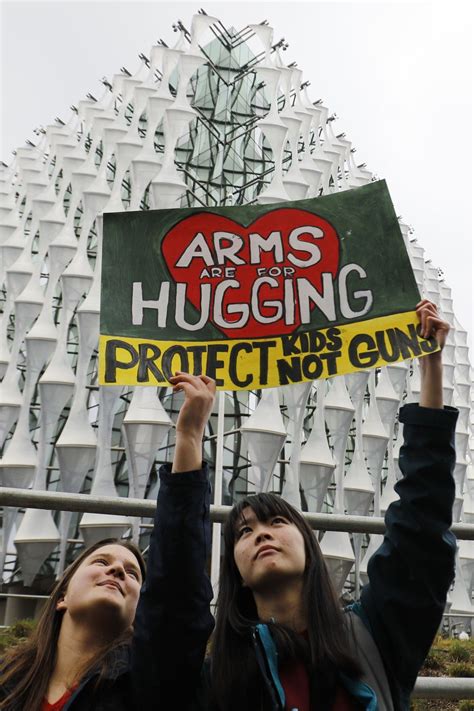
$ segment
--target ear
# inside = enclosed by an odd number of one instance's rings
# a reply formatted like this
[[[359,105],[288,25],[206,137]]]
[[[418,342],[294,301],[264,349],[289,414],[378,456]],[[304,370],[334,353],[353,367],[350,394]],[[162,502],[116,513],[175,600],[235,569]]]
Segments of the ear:
[[[64,611],[67,609],[67,605],[65,599],[65,595],[63,592],[59,598],[56,604],[56,611]]]

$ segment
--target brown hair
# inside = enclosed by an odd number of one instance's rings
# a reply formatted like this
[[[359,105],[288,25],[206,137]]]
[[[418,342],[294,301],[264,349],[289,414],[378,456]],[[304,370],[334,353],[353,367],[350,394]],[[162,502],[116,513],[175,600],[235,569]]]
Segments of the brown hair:
[[[131,542],[111,538],[100,541],[83,551],[65,571],[55,586],[42,611],[35,629],[26,641],[16,646],[7,653],[0,666],[0,688],[4,697],[0,702],[0,709],[28,709],[28,711],[40,711],[56,661],[57,646],[62,620],[63,612],[56,609],[57,604],[65,592],[71,579],[84,560],[97,549],[113,544],[123,546],[132,552],[138,561],[143,581],[145,577],[145,564],[140,550]],[[90,660],[83,670],[83,676],[96,666],[99,671],[99,682],[108,669],[107,656],[110,651],[121,644],[126,644],[130,637],[130,630],[121,633]]]
[[[236,542],[238,524],[242,521],[244,508],[250,507],[259,521],[265,522],[275,516],[283,516],[296,526],[301,533],[305,544],[306,562],[303,592],[303,604],[308,627],[306,640],[289,628],[273,622],[268,624],[276,645],[280,661],[296,657],[302,660],[318,687],[318,708],[326,708],[334,694],[337,682],[337,673],[341,671],[355,678],[361,675],[360,665],[349,653],[343,614],[326,565],[314,532],[300,513],[282,498],[272,494],[263,493],[243,499],[233,508],[224,528],[224,552],[219,584],[215,632],[213,637],[211,658],[213,699],[218,709],[228,711],[244,708],[249,709],[260,708],[263,687],[251,641],[252,629],[259,621],[252,591],[246,586],[242,586],[242,580],[234,559],[234,547]]]

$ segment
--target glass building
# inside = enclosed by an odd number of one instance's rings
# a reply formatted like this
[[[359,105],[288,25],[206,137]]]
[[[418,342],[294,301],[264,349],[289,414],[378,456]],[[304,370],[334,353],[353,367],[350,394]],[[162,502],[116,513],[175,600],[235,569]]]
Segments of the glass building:
[[[298,67],[282,63],[281,43],[274,44],[271,26],[264,24],[234,30],[205,14],[194,15],[189,31],[179,23],[177,46],[154,45],[133,76],[124,71],[105,81],[103,97],[79,100],[67,124],[57,121],[44,129],[37,144],[18,148],[13,162],[0,170],[0,378],[0,483],[5,487],[155,500],[159,464],[173,459],[174,421],[182,400],[168,389],[97,386],[97,351],[100,305],[100,254],[103,212],[174,207],[240,205],[315,197],[364,185],[374,179],[365,165],[357,165],[349,137],[335,131],[330,108],[310,98]],[[418,364],[416,360],[324,381],[253,392],[220,392],[206,435],[205,453],[212,466],[215,504],[230,504],[249,492],[265,490],[278,492],[307,511],[381,516],[394,498],[400,440],[397,415],[401,403],[417,400],[420,387]],[[83,514],[4,506],[2,521],[0,622],[34,614],[57,576],[85,545],[111,535],[135,538],[145,551],[152,519],[90,513]],[[474,472],[472,460],[471,376],[466,333],[453,312],[451,292],[407,225],[399,223],[420,291],[433,300],[452,327],[444,358],[445,403],[458,406],[455,521],[474,522]],[[319,537],[339,591],[354,597],[365,579],[367,558],[380,541],[380,536],[330,531]],[[451,613],[470,613],[474,554],[472,542],[460,542],[457,580],[451,595]],[[211,578],[216,582],[220,555],[220,524],[214,524]]]

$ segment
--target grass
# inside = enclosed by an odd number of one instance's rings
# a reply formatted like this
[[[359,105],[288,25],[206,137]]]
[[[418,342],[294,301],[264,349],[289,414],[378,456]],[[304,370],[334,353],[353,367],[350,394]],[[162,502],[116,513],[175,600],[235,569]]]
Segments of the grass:
[[[10,627],[0,630],[0,656],[7,649],[28,637],[34,626],[34,621],[28,619],[18,621]]]
[[[437,636],[419,674],[426,676],[473,676],[469,671],[474,668],[474,640],[461,641],[456,639],[445,639]]]
[[[420,672],[420,676],[474,677],[474,640],[461,641],[456,639],[445,639],[437,637]],[[411,711],[474,711],[474,700],[438,700],[415,699],[411,705]]]

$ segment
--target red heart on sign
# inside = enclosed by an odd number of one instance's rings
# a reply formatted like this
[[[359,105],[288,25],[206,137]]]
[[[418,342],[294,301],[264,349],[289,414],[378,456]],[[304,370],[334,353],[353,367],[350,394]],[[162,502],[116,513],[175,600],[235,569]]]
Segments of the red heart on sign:
[[[334,280],[337,272],[339,259],[339,238],[331,224],[316,214],[296,208],[278,208],[263,215],[248,226],[244,226],[226,217],[206,212],[195,214],[180,221],[162,239],[162,254],[174,282],[186,284],[186,298],[201,314],[203,296],[202,285],[210,284],[210,304],[208,320],[229,338],[257,338],[291,333],[301,325],[301,319],[297,280],[306,279],[321,293],[323,283],[322,274],[329,273]],[[314,308],[314,303],[310,301],[310,309]]]

